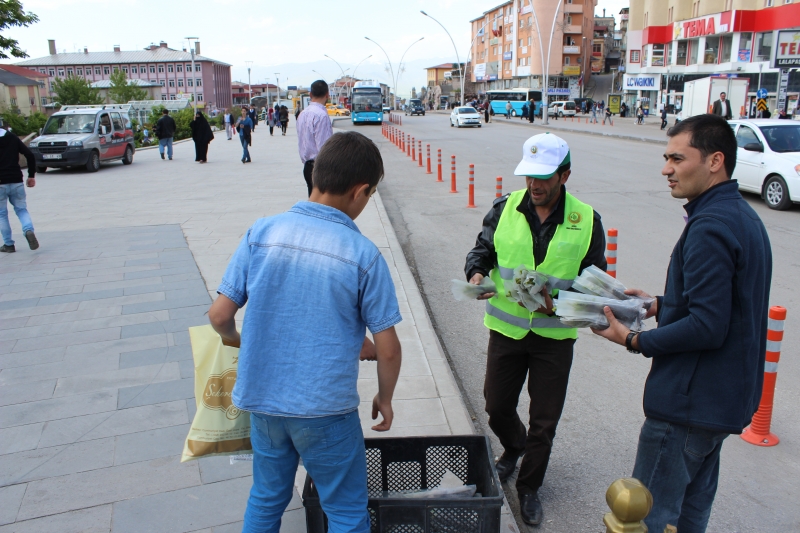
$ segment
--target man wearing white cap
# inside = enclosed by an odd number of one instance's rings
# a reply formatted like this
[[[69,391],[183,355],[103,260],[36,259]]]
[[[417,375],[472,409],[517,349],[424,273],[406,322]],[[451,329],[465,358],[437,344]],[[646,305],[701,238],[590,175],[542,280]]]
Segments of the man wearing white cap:
[[[523,521],[530,525],[538,525],[542,519],[542,508],[537,492],[544,479],[558,422],[564,405],[577,330],[563,325],[554,314],[551,296],[569,287],[584,268],[593,265],[605,270],[605,238],[600,216],[589,206],[567,193],[565,185],[571,173],[570,152],[567,143],[556,135],[546,133],[531,137],[523,144],[523,157],[514,174],[526,177],[526,187],[496,200],[491,210],[486,216],[475,246],[467,256],[465,271],[469,282],[478,285],[485,276],[490,276],[498,288],[512,279],[514,269],[522,265],[548,275],[546,305],[534,313],[505,297],[505,290],[485,295],[481,299],[487,299],[484,323],[490,331],[484,393],[490,427],[505,448],[496,465],[500,480],[505,482],[515,470],[519,456],[523,458],[516,484]],[[530,419],[528,432],[516,412],[518,400],[527,375],[530,400]]]

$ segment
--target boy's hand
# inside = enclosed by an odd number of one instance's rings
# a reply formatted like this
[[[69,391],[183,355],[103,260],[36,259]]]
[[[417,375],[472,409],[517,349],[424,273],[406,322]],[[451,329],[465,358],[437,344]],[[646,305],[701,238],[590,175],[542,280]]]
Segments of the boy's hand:
[[[241,339],[240,335],[237,331],[235,337],[228,336],[222,337],[221,336],[223,345],[236,348],[240,348]]]
[[[377,350],[373,342],[367,337],[365,337],[360,353],[360,361],[377,361]]]
[[[391,428],[393,418],[393,412],[391,402],[381,403],[379,399],[379,395],[376,395],[373,400],[372,415],[372,419],[376,420],[379,412],[383,416],[383,420],[379,424],[372,426],[371,430],[380,432],[387,431]]]

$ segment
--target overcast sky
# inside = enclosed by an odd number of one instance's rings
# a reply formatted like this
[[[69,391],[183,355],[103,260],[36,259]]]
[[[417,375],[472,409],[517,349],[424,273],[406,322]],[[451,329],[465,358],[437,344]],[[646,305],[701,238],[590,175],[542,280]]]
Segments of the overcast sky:
[[[424,67],[456,59],[453,44],[439,25],[419,12],[423,10],[440,21],[453,36],[461,61],[465,61],[471,39],[469,21],[500,3],[496,0],[404,0],[399,2],[382,0],[346,0],[339,2],[316,0],[289,1],[195,0],[191,1],[127,0],[115,7],[109,0],[23,0],[24,9],[39,16],[40,22],[28,28],[9,31],[5,35],[19,40],[22,48],[33,58],[48,55],[47,39],[55,39],[59,52],[82,51],[85,45],[91,51],[110,51],[117,43],[124,50],[137,50],[164,39],[171,48],[181,49],[186,45],[185,37],[199,37],[203,55],[232,65],[232,78],[247,81],[246,61],[252,61],[251,79],[253,83],[268,80],[274,84],[275,72],[279,72],[280,85],[306,85],[321,76],[330,82],[341,74],[340,68],[323,54],[331,55],[350,75],[360,61],[370,55],[356,70],[356,78],[377,78],[391,86],[386,57],[379,47],[363,38],[368,35],[385,49],[395,70],[404,52],[408,49],[403,62],[407,66],[398,83],[401,95],[426,83]],[[630,2],[626,0],[599,0],[595,13],[601,16],[603,7],[615,15]],[[425,39],[407,48],[421,36]]]

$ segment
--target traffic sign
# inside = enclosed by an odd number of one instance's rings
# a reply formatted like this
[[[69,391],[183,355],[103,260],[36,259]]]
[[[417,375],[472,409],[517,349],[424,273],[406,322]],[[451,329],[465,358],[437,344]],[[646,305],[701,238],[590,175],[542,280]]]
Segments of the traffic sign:
[[[766,100],[762,98],[759,98],[757,102],[757,110],[760,111],[765,111],[767,108]]]
[[[763,88],[759,89],[756,94],[757,98],[762,99],[763,99],[767,98],[768,94],[768,93],[767,89]]]

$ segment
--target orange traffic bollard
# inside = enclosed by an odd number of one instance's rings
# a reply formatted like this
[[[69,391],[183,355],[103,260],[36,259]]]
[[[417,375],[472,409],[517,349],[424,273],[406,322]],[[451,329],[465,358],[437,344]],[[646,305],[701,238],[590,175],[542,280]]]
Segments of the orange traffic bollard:
[[[607,261],[607,274],[615,278],[616,278],[617,251],[617,246],[618,230],[614,228],[610,228],[608,231],[608,236],[606,257]]]
[[[413,136],[408,135],[409,142],[407,143],[406,150],[406,155],[411,158],[411,152],[414,145],[414,140]]]
[[[456,184],[456,156],[452,154],[451,159],[451,188],[450,193],[457,193]]]
[[[780,306],[774,306],[769,309],[765,368],[762,394],[757,412],[754,414],[751,424],[741,433],[741,438],[747,442],[755,445],[767,447],[777,445],[780,441],[778,437],[770,432],[778,365],[783,337],[784,324],[787,312],[785,308]]]
[[[405,133],[403,132],[401,132],[400,142],[399,147],[401,151],[405,151]]]
[[[442,161],[442,153],[441,149],[438,149],[438,171],[437,182],[443,182]]]
[[[469,164],[469,173],[468,196],[468,203],[467,208],[475,208],[474,197],[474,164]]]
[[[426,144],[427,160],[427,174],[431,174],[431,165],[430,148],[430,144]]]
[[[416,145],[414,137],[412,137],[411,146],[411,153],[412,161],[415,161],[416,159]]]
[[[502,192],[502,178],[503,177],[499,176],[496,179],[496,198],[498,198],[502,197],[503,193]]]
[[[423,156],[422,155],[422,140],[418,141],[418,152],[417,150],[418,156],[418,166],[421,167],[423,166],[422,160]]]

